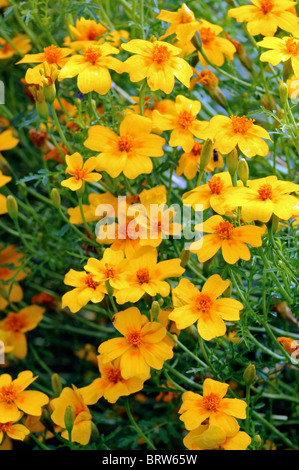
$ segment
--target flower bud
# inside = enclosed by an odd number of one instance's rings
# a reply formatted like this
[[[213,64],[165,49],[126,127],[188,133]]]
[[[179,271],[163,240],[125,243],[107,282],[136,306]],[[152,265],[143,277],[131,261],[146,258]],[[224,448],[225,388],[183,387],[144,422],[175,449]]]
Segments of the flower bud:
[[[7,210],[8,213],[12,220],[16,220],[18,217],[18,205],[16,200],[13,195],[9,195],[6,200]]]
[[[241,158],[238,163],[237,170],[238,177],[243,183],[245,187],[246,185],[248,180],[249,174],[249,168],[247,163],[245,159],[243,158]]]
[[[46,77],[42,80],[44,85],[43,88],[43,92],[47,103],[51,104],[55,101],[56,95],[56,88],[55,83],[51,83],[51,79],[47,77]],[[48,85],[45,84],[48,83]]]
[[[57,397],[59,396],[62,390],[62,386],[60,378],[58,374],[57,373],[53,373],[51,377],[52,388],[54,392]]]
[[[71,433],[74,425],[75,419],[75,413],[73,407],[70,405],[68,405],[65,410],[64,419],[66,430],[70,433]]]
[[[154,322],[158,317],[160,310],[160,306],[158,301],[153,301],[151,305],[151,311],[153,319]]]
[[[253,437],[253,441],[255,445],[256,450],[257,449],[261,446],[262,442],[261,436],[258,434]]]
[[[82,182],[82,186],[76,191],[78,198],[82,198],[84,194],[85,190],[85,181],[83,180]]]
[[[243,374],[243,378],[246,385],[250,385],[255,381],[256,375],[256,369],[254,365],[255,364],[249,364],[245,370]]]
[[[183,249],[180,255],[181,263],[181,267],[185,268],[187,265],[190,259],[190,250]]]
[[[288,87],[286,83],[282,82],[279,86],[279,91],[280,99],[283,104],[287,102],[288,96],[289,90],[288,92]]]
[[[213,148],[214,144],[212,140],[208,138],[204,143],[200,154],[200,162],[199,164],[200,170],[204,170],[209,163],[212,157],[213,152]]]
[[[237,149],[235,148],[227,155],[226,160],[228,170],[231,176],[233,176],[237,170],[239,158]]]
[[[61,199],[60,194],[57,188],[53,188],[51,191],[50,196],[53,203],[55,207],[55,208],[59,209],[61,205]]]

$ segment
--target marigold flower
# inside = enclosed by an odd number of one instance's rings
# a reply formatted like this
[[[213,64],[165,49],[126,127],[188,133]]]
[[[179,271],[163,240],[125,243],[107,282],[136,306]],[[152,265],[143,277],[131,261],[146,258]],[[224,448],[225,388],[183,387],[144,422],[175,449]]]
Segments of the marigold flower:
[[[13,422],[20,419],[20,410],[30,415],[36,416],[40,416],[42,412],[42,407],[46,405],[49,401],[48,396],[40,391],[30,390],[29,391],[25,390],[29,385],[37,379],[37,377],[33,377],[33,373],[29,369],[18,374],[17,378],[13,380],[9,374],[4,374],[0,375],[0,423]]]
[[[251,439],[249,435],[243,431],[238,431],[232,436],[227,437],[223,429],[216,425],[210,425],[206,424],[200,426],[187,434],[184,439],[183,442],[187,449],[192,450],[246,450],[251,443]]]
[[[114,403],[122,396],[127,396],[138,391],[142,390],[144,380],[137,377],[132,377],[126,380],[122,377],[120,365],[120,357],[111,362],[103,363],[103,358],[100,354],[98,357],[98,365],[101,377],[96,379],[89,385],[80,389],[80,392],[86,404],[91,405],[97,403],[100,398],[103,397],[110,403]],[[150,377],[150,373],[148,377]]]
[[[250,258],[250,252],[247,244],[253,247],[258,247],[262,246],[262,238],[261,238],[265,231],[265,227],[260,227],[252,225],[245,225],[234,227],[232,223],[227,220],[224,220],[219,214],[211,217],[202,224],[202,231],[209,234],[202,237],[202,247],[198,249],[196,247],[197,242],[193,242],[190,246],[191,252],[197,253],[198,261],[202,263],[210,259],[221,249],[224,260],[230,264],[234,264],[240,259],[248,261]]]
[[[23,441],[27,435],[28,436],[30,434],[30,430],[26,428],[26,426],[17,423],[18,419],[17,420],[13,420],[6,422],[0,422],[0,444],[1,444],[5,435],[10,438],[15,440],[19,440]],[[21,412],[20,415],[20,419],[22,415],[22,413]]]
[[[181,95],[177,95],[175,102],[175,112],[172,114],[161,114],[158,110],[154,110],[152,117],[155,127],[163,131],[172,130],[168,144],[173,147],[181,146],[185,152],[191,152],[194,145],[194,136],[200,139],[205,139],[209,136],[206,132],[209,123],[206,121],[200,121],[196,119],[196,117],[201,108],[201,104],[199,101],[191,100]]]
[[[181,7],[175,12],[171,12],[166,10],[161,10],[157,18],[164,22],[172,23],[167,30],[159,39],[161,40],[173,34],[176,34],[177,38],[185,42],[190,41],[194,35],[199,26],[199,22],[195,18],[193,11],[189,9],[187,5],[184,2]]]
[[[0,37],[0,60],[8,59],[12,57],[20,51],[23,54],[25,54],[31,50],[32,46],[30,40],[30,39],[23,35],[19,35],[11,39],[11,44],[7,42],[4,38]]]
[[[153,297],[159,293],[163,297],[169,296],[170,286],[165,280],[166,278],[177,277],[181,276],[184,273],[185,269],[181,267],[181,260],[178,258],[157,262],[158,254],[156,249],[152,247],[144,247],[138,251],[134,257],[131,257],[125,274],[125,278],[129,287],[118,290],[115,295],[117,304],[123,304],[127,302],[132,302],[134,303],[141,299],[145,293]]]
[[[213,137],[215,141],[215,146],[218,151],[223,154],[229,154],[237,145],[239,149],[246,157],[250,158],[256,155],[265,156],[268,154],[269,150],[267,143],[263,139],[271,139],[267,131],[260,126],[254,124],[254,120],[250,118],[235,116],[230,117],[221,115],[217,115],[211,119],[207,131],[212,139]]]
[[[142,380],[148,380],[151,367],[155,369],[161,370],[165,361],[173,357],[173,353],[172,348],[165,340],[167,330],[159,323],[155,322],[149,322],[146,316],[141,314],[138,308],[132,307],[114,315],[113,320],[113,326],[124,336],[111,339],[103,343],[99,346],[98,351],[101,355],[104,365],[120,357],[120,366],[122,377],[125,379],[136,377]]]
[[[99,282],[103,284],[107,281],[109,281],[110,286],[116,289],[120,289],[128,286],[128,284],[124,278],[124,274],[126,271],[128,263],[127,260],[125,260],[123,252],[115,251],[110,248],[106,248],[106,249],[101,260],[94,258],[89,258],[87,264],[84,268],[87,272],[92,273],[94,281]]]
[[[224,65],[225,58],[232,61],[236,50],[235,46],[227,39],[217,36],[224,30],[221,26],[211,23],[201,18],[200,23],[198,30],[200,34],[202,50],[209,61],[213,64],[220,66]],[[203,67],[207,67],[209,65],[201,53],[198,50],[198,54],[200,62]]]
[[[232,189],[231,193],[228,197],[227,202],[230,206],[234,208],[238,206],[242,207],[241,214],[243,220],[248,223],[257,220],[265,223],[269,221],[273,214],[283,220],[287,220],[291,218],[293,214],[293,209],[297,201],[295,196],[290,195],[290,193],[299,191],[299,186],[291,182],[278,180],[276,176],[272,175],[267,177],[247,181],[247,187]]]
[[[285,337],[278,337],[277,340],[291,356],[295,359],[299,359],[299,343],[291,338]]]
[[[67,78],[72,78],[78,75],[77,84],[80,91],[84,94],[95,91],[101,95],[107,94],[111,87],[112,82],[110,74],[108,69],[112,69],[118,73],[123,73],[123,63],[110,55],[114,54],[118,54],[119,50],[106,43],[104,44],[90,46],[83,50],[82,54],[73,55],[59,72],[58,80],[61,81]]]
[[[278,65],[281,62],[285,63],[285,62],[289,61],[292,68],[296,77],[299,77],[299,39],[292,36],[285,36],[281,38],[277,37],[270,37],[262,38],[264,39],[256,44],[270,50],[263,52],[260,56],[260,60],[263,62],[268,62],[274,66]]]
[[[193,179],[197,175],[199,167],[200,161],[201,152],[203,144],[195,140],[191,152],[184,152],[179,159],[178,164],[176,171],[177,176],[183,175],[189,180]],[[212,157],[209,162],[205,168],[205,172],[213,172],[217,168],[223,168],[223,158],[221,154],[214,149]]]
[[[64,283],[75,288],[62,296],[62,308],[68,307],[72,313],[76,313],[90,301],[94,303],[98,303],[102,301],[106,293],[106,289],[104,284],[94,280],[94,275],[83,271],[76,271],[72,269],[65,275]]]
[[[203,395],[188,391],[183,394],[182,399],[183,403],[179,410],[180,418],[184,423],[187,430],[192,431],[202,424],[207,419],[209,419],[209,426],[217,426],[223,430],[226,436],[230,437],[235,435],[239,429],[239,425],[236,418],[241,419],[246,419],[246,402],[239,399],[234,399],[224,398],[230,385],[207,378],[203,384]]]
[[[149,87],[152,91],[161,90],[167,94],[171,93],[175,84],[175,77],[189,89],[190,83],[190,79],[193,74],[193,69],[183,58],[179,57],[182,50],[166,42],[160,41],[150,41],[134,39],[122,45],[122,48],[127,51],[136,54],[128,58],[124,63],[124,71],[129,73],[131,82],[138,82],[146,78]]]
[[[234,18],[239,22],[247,22],[247,28],[249,33],[254,36],[260,34],[264,36],[274,36],[278,28],[280,28],[285,31],[293,33],[298,30],[298,17],[289,10],[297,4],[295,2],[288,0],[251,0],[252,5],[246,5],[236,8],[230,9],[228,12],[228,16]]]
[[[23,297],[23,291],[20,285],[19,286],[19,281],[23,280],[28,274],[21,268],[23,254],[17,252],[15,245],[10,245],[4,249],[0,244],[0,309],[5,309],[8,304],[8,298],[10,302],[20,302]]]
[[[183,204],[190,204],[194,209],[196,204],[203,204],[203,211],[211,207],[217,214],[224,214],[228,209],[227,197],[231,194],[231,190],[233,187],[231,177],[228,171],[216,174],[211,177],[207,184],[203,184],[188,192],[183,194],[182,198]]]
[[[16,358],[20,359],[24,359],[27,354],[27,341],[25,333],[34,329],[38,324],[42,320],[45,309],[41,307],[36,305],[32,305],[21,309],[18,313],[14,313],[10,312],[7,317],[0,321],[0,330],[4,330],[6,332],[11,332],[12,334],[13,353]]]
[[[72,431],[71,432],[71,438],[72,442],[76,442],[82,445],[87,445],[90,439],[91,433],[91,427],[92,417],[82,395],[79,390],[73,384],[73,388],[65,387],[62,391],[59,397],[51,400],[51,407],[53,410],[51,418],[54,423],[64,429],[61,435],[65,439],[69,440],[68,432],[65,428],[65,411],[68,406],[72,406],[74,411],[75,419]]]
[[[169,316],[170,320],[175,321],[176,325],[180,330],[188,327],[197,322],[197,327],[199,334],[203,339],[208,341],[219,336],[223,336],[226,332],[226,326],[223,320],[234,321],[239,320],[239,311],[243,309],[243,305],[235,299],[227,298],[217,299],[229,286],[231,282],[222,280],[220,276],[216,274],[210,277],[203,286],[201,291],[197,288],[187,279],[182,279],[176,288],[172,290],[174,309]]]
[[[95,182],[99,181],[102,177],[99,173],[93,172],[97,165],[97,161],[96,157],[89,157],[84,163],[82,156],[78,152],[66,156],[66,162],[67,166],[65,172],[66,174],[70,174],[71,178],[62,181],[61,184],[62,186],[67,187],[73,191],[76,191],[81,188],[84,182]]]
[[[75,40],[74,42],[69,36],[65,38],[64,43],[65,46],[73,48],[76,50],[81,49],[82,45],[86,46],[86,42],[89,42],[91,44],[96,44],[101,36],[107,32],[107,28],[101,24],[92,19],[87,19],[82,17],[77,19],[75,25],[69,24],[69,29]]]
[[[101,152],[97,157],[98,164],[97,171],[105,171],[115,179],[122,171],[128,178],[133,179],[144,173],[151,173],[153,166],[150,157],[162,157],[164,152],[162,148],[165,143],[165,139],[151,133],[153,125],[152,121],[146,117],[133,114],[128,114],[120,124],[119,135],[107,127],[96,125],[91,127],[88,132],[88,139],[83,143],[86,147],[92,150]]]

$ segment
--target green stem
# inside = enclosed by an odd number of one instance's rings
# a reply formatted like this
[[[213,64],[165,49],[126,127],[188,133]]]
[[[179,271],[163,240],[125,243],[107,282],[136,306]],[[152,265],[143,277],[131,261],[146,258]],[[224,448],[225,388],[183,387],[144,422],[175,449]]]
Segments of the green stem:
[[[129,419],[132,425],[136,431],[139,436],[146,442],[149,448],[153,450],[157,450],[155,446],[153,444],[143,432],[134,419],[130,409],[129,401],[127,397],[125,407],[126,405],[126,411]]]

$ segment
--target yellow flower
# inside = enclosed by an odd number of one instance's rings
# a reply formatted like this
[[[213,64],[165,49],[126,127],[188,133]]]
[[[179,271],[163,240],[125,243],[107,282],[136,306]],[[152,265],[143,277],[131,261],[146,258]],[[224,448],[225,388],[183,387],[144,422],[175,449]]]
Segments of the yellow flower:
[[[190,204],[194,209],[196,204],[203,204],[203,210],[207,210],[210,206],[217,214],[224,214],[228,209],[228,204],[227,199],[230,195],[233,188],[231,177],[229,172],[221,172],[223,173],[218,173],[212,176],[208,183],[199,186],[194,189],[183,194],[182,198],[183,204],[187,205]]]
[[[264,36],[274,36],[278,28],[293,33],[298,30],[298,17],[290,11],[291,8],[296,6],[296,2],[288,0],[251,0],[252,5],[246,5],[236,8],[230,9],[228,12],[228,16],[234,18],[239,22],[247,22],[247,28],[249,33],[254,36],[260,34]]]
[[[238,399],[234,399],[224,398],[227,392],[229,385],[207,378],[203,384],[203,396],[189,391],[185,392],[182,397],[183,403],[179,411],[181,415],[180,419],[183,421],[187,430],[194,430],[199,426],[207,419],[209,419],[209,426],[215,425],[221,428],[224,432],[226,436],[234,436],[239,429],[239,425],[236,419],[246,419],[246,402]]]
[[[147,294],[154,297],[155,295],[159,294],[163,297],[169,296],[170,286],[165,280],[166,278],[177,277],[181,276],[184,273],[185,269],[180,266],[181,260],[178,258],[157,262],[158,254],[156,248],[148,246],[140,249],[135,256],[130,258],[125,276],[128,286],[116,292],[115,296],[117,304],[123,304],[127,302],[136,302],[142,298],[144,294]]]
[[[110,55],[114,54],[118,54],[119,50],[106,43],[104,44],[90,46],[83,50],[83,54],[77,54],[72,56],[60,71],[58,79],[60,81],[67,78],[72,78],[78,75],[77,81],[77,85],[80,91],[85,94],[90,92],[95,91],[101,95],[107,94],[111,87],[112,82],[110,74],[108,69],[112,69],[118,73],[123,73],[123,63]]]
[[[190,83],[190,79],[193,75],[193,71],[191,67],[183,58],[179,57],[181,50],[178,48],[166,42],[160,41],[150,41],[134,39],[122,45],[122,48],[127,51],[136,54],[128,58],[124,63],[124,71],[129,73],[131,82],[138,82],[146,78],[148,85],[152,91],[161,90],[166,94],[170,94],[174,87],[175,81],[175,77],[189,89]]]
[[[7,212],[6,202],[6,198],[4,195],[0,194],[0,215],[8,213]],[[0,188],[7,184],[12,178],[8,176],[3,175],[2,171],[0,169]]]
[[[268,154],[269,150],[267,143],[263,139],[271,139],[267,131],[260,126],[254,124],[254,120],[245,117],[217,115],[211,119],[207,131],[215,141],[215,146],[218,151],[223,154],[228,154],[235,148],[238,146],[239,150],[246,156],[250,158],[256,155],[265,156]]]
[[[142,380],[148,380],[151,368],[161,370],[165,361],[173,357],[172,347],[165,341],[166,334],[166,330],[159,322],[149,322],[146,316],[141,314],[138,308],[132,307],[113,315],[113,326],[124,336],[111,339],[103,343],[99,346],[98,350],[103,360],[104,365],[120,357],[120,368],[122,376],[125,380],[136,377]]]
[[[27,435],[28,436],[30,434],[30,430],[25,427],[24,425],[16,423],[20,419],[16,419],[16,420],[0,423],[0,444],[1,444],[5,435],[10,438],[15,440],[19,440],[23,441]],[[20,413],[20,418],[22,417],[22,413]]]
[[[51,400],[51,407],[53,410],[51,418],[54,423],[64,429],[65,425],[64,417],[67,406],[72,406],[74,411],[75,417],[73,428],[71,432],[71,438],[72,442],[76,442],[82,445],[87,445],[90,439],[91,433],[91,423],[92,417],[80,392],[80,389],[77,389],[73,384],[73,388],[65,387],[62,391],[59,397]],[[68,430],[63,430],[61,436],[66,439],[69,440]]]
[[[260,47],[263,47],[269,50],[261,54],[260,59],[263,62],[268,62],[274,66],[278,65],[281,62],[285,62],[289,61],[293,69],[295,76],[298,77],[299,75],[299,39],[295,38],[291,36],[285,36],[281,38],[277,37],[266,37],[261,41],[257,43]]]
[[[45,309],[37,305],[32,305],[22,309],[17,313],[10,312],[7,317],[0,321],[0,330],[12,333],[12,337],[13,353],[16,358],[20,359],[24,359],[27,354],[27,342],[25,333],[35,328],[42,319]]]
[[[198,255],[198,261],[202,263],[210,259],[221,249],[224,260],[230,264],[234,264],[240,259],[248,261],[250,258],[250,252],[247,244],[253,247],[258,247],[262,246],[262,236],[265,232],[265,228],[252,225],[245,225],[234,227],[228,220],[224,220],[219,214],[211,217],[201,225],[202,231],[209,234],[202,237],[202,247],[198,249],[196,247],[197,242],[193,242],[190,246],[190,250]]]
[[[102,177],[99,173],[93,172],[93,171],[97,165],[97,161],[96,157],[89,157],[84,163],[82,156],[77,152],[72,155],[65,156],[67,165],[65,172],[66,174],[70,174],[71,178],[62,181],[61,184],[62,186],[67,187],[73,191],[80,189],[85,182],[95,182],[99,181]]]
[[[288,87],[289,97],[291,99],[295,100],[299,95],[299,79],[293,75],[286,82]]]
[[[176,171],[177,176],[183,175],[189,180],[194,178],[198,172],[199,169],[200,157],[203,144],[195,140],[191,152],[184,152],[179,159],[178,164]],[[223,159],[220,153],[214,149],[212,157],[210,161],[205,168],[205,172],[213,172],[217,168],[222,168],[223,164]]]
[[[199,26],[199,22],[195,18],[194,14],[188,7],[184,2],[181,7],[175,12],[165,11],[167,10],[161,10],[157,18],[164,22],[172,23],[171,25],[164,34],[164,35],[159,38],[161,40],[173,34],[176,34],[177,38],[185,42],[190,41],[194,35]]]
[[[231,321],[235,321],[239,320],[239,311],[243,309],[243,305],[235,299],[227,298],[217,299],[229,286],[231,282],[222,280],[220,276],[216,274],[210,277],[203,286],[201,291],[197,288],[187,279],[182,279],[173,291],[173,299],[174,309],[169,316],[170,320],[175,321],[177,328],[182,329],[186,328],[197,322],[197,327],[199,334],[203,339],[208,341],[216,337],[223,336],[226,331],[226,326],[223,320]]]
[[[25,390],[31,383],[35,381],[37,377],[33,377],[32,371],[27,370],[18,374],[17,378],[13,380],[9,374],[4,374],[0,375],[0,422],[2,423],[13,422],[19,419],[20,415],[20,410],[30,415],[36,416],[40,416],[42,412],[42,407],[46,405],[49,401],[49,397],[40,391],[30,390]]]
[[[249,223],[255,220],[263,222],[268,222],[273,214],[283,220],[287,220],[293,217],[293,209],[297,202],[297,198],[289,194],[293,192],[299,192],[299,186],[291,182],[278,180],[276,176],[272,175],[267,177],[254,180],[247,180],[247,187],[233,189],[228,197],[227,201],[233,209],[238,206],[242,207],[241,215],[244,221]]]
[[[100,23],[96,23],[96,21],[92,19],[87,19],[82,17],[76,20],[75,26],[69,23],[69,29],[75,41],[71,40],[69,36],[65,38],[64,43],[65,46],[73,48],[76,50],[81,49],[82,45],[86,46],[86,42],[89,42],[89,44],[96,44],[99,38],[107,32],[107,29]]]
[[[129,179],[134,179],[141,174],[146,173],[152,173],[153,165],[150,157],[161,157],[164,153],[162,148],[165,143],[165,139],[151,133],[153,125],[151,120],[143,116],[132,114],[128,114],[120,124],[119,135],[107,127],[96,125],[91,127],[88,132],[88,139],[83,143],[86,147],[92,150],[101,152],[97,157],[98,164],[97,171],[105,171],[115,179],[122,171]]]
[[[15,138],[11,129],[7,129],[0,133],[0,152],[5,150],[9,150],[17,146],[19,142],[19,139]]]
[[[75,288],[62,296],[62,308],[68,307],[72,313],[76,313],[90,301],[94,303],[98,303],[102,301],[105,296],[106,290],[104,283],[96,282],[94,279],[94,275],[83,271],[79,272],[72,269],[65,275],[64,283]]]
[[[202,45],[202,49],[207,58],[213,64],[220,66],[224,65],[225,57],[232,62],[234,54],[236,50],[235,46],[227,39],[217,36],[223,31],[222,27],[202,19],[199,26],[198,31],[199,31]],[[207,67],[209,65],[204,58],[202,54],[198,52],[199,59],[203,67]]]
[[[292,339],[293,338],[285,337],[278,337],[277,340],[291,356],[295,359],[299,359],[299,345],[297,341]]]
[[[206,424],[200,426],[187,434],[184,439],[183,442],[187,449],[192,450],[246,450],[251,442],[251,439],[249,435],[243,431],[238,431],[232,436],[227,437],[223,429],[216,425],[210,425]]]
[[[87,264],[84,268],[87,272],[92,273],[94,281],[102,283],[102,284],[109,280],[109,285],[115,289],[120,289],[128,286],[128,284],[124,278],[124,274],[126,271],[128,263],[127,260],[125,260],[123,252],[112,250],[111,248],[107,248],[104,252],[103,256],[101,260],[94,258],[89,258]]]
[[[191,100],[181,95],[177,95],[175,102],[175,111],[171,114],[161,114],[158,110],[154,110],[152,117],[155,128],[157,128],[163,131],[172,130],[168,144],[173,147],[181,146],[185,152],[191,152],[194,145],[194,136],[201,139],[207,138],[206,130],[209,123],[205,121],[200,121],[196,119],[196,117],[201,108],[201,104],[199,101]]]
[[[26,36],[20,35],[15,37],[11,39],[11,44],[7,43],[1,36],[0,39],[0,60],[6,59],[10,58],[16,54],[18,54],[17,50],[24,54],[31,50],[32,45],[31,47],[30,38],[29,40]],[[14,45],[16,49],[13,47]]]
[[[107,217],[115,215],[112,212],[111,205],[114,210],[116,215],[117,209],[118,199],[109,192],[100,194],[98,193],[90,193],[88,196],[88,200],[89,204],[82,204],[85,220],[88,222],[98,221],[100,218],[100,216],[96,215],[96,209],[98,205],[103,204],[107,204]],[[70,217],[70,222],[75,225],[82,224],[83,222],[81,211],[80,207],[78,206],[73,208],[69,208],[67,212]]]
[[[103,397],[110,403],[114,403],[122,396],[127,396],[138,391],[142,390],[144,381],[136,377],[125,379],[122,376],[120,366],[120,359],[118,358],[111,362],[104,363],[102,356],[98,356],[98,364],[101,377],[96,379],[89,385],[80,389],[80,392],[86,404],[91,405],[97,403],[100,398]]]
[[[22,269],[21,269],[23,254],[16,251],[16,248],[13,244],[5,248],[1,245],[0,246],[0,309],[5,309],[8,304],[8,298],[10,302],[20,302],[23,297],[23,291],[21,287],[18,282],[24,279],[28,274]],[[9,265],[13,266],[13,270],[10,266]]]

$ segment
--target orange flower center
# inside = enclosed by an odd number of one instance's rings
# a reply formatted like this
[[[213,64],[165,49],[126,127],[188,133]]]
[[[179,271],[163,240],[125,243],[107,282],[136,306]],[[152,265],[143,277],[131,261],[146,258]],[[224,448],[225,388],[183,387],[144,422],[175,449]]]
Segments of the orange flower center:
[[[126,338],[128,342],[128,343],[136,347],[140,346],[143,342],[143,338],[142,335],[141,330],[136,328],[133,328],[127,333]]]
[[[202,28],[200,29],[200,33],[201,39],[204,44],[208,44],[215,39],[216,35],[214,32],[213,33],[209,27],[207,28]]]
[[[168,50],[167,46],[162,45],[158,44],[156,44],[153,46],[152,53],[152,57],[153,61],[158,63],[159,64],[165,63],[166,62],[170,59],[171,55],[171,51]]]
[[[274,3],[270,0],[261,0],[260,3],[260,7],[262,10],[264,14],[266,14],[270,12],[273,8],[274,7]]]
[[[200,156],[202,148],[202,144],[198,142],[195,142],[193,147],[192,150],[192,154],[196,157]]]
[[[221,221],[215,229],[215,231],[220,238],[223,239],[229,239],[234,229],[233,225],[230,222],[226,221]]]
[[[93,289],[95,289],[101,284],[98,282],[94,281],[93,277],[95,277],[91,274],[88,274],[86,277],[85,282],[86,286]]]
[[[62,56],[62,52],[61,49],[54,45],[51,45],[51,46],[44,48],[44,55],[45,61],[46,61],[50,64],[54,64],[58,63]]]
[[[98,60],[101,56],[101,52],[100,49],[93,47],[88,47],[84,52],[84,56],[86,57],[87,61],[91,63],[93,65],[95,65]]]
[[[259,198],[263,200],[272,199],[272,188],[270,184],[263,184],[258,190]]]
[[[218,176],[213,176],[208,183],[210,188],[211,192],[215,194],[220,194],[224,186],[224,184],[220,177]]]
[[[88,40],[93,40],[95,39],[106,31],[106,28],[105,28],[101,26],[95,25],[91,25],[87,33],[87,36]]]
[[[110,367],[105,370],[105,376],[107,377],[108,381],[115,384],[119,382],[122,382],[123,380],[121,373],[120,368],[116,367]]]
[[[231,116],[231,120],[234,133],[240,133],[244,135],[251,127],[254,121],[254,119],[248,119],[244,116],[240,117],[236,116]]]
[[[14,384],[12,383],[8,384],[10,385],[2,386],[0,389],[0,402],[3,401],[9,404],[15,403],[14,402],[17,396],[17,390]]]
[[[205,407],[206,408],[211,411],[217,411],[218,408],[221,402],[221,398],[218,394],[212,393],[209,394],[203,397],[203,404]]]
[[[200,293],[196,298],[195,301],[195,305],[197,309],[202,311],[204,312],[208,312],[211,308],[213,304],[213,301],[209,295],[204,293]]]
[[[178,115],[178,121],[179,125],[180,125],[186,129],[191,126],[195,118],[191,113],[191,112],[185,110],[185,111],[180,112]]]
[[[26,316],[23,315],[10,313],[6,319],[5,321],[5,325],[4,327],[6,331],[20,332],[26,325]]]
[[[286,51],[287,52],[293,55],[298,55],[299,53],[299,41],[293,38],[289,38],[285,43]]]
[[[81,168],[77,168],[75,171],[73,176],[78,180],[83,179],[84,179],[84,178],[86,174],[86,170],[84,170]]]
[[[131,135],[127,134],[128,135],[122,136],[120,137],[118,141],[118,146],[120,150],[120,151],[124,151],[129,152],[133,146],[133,138]]]
[[[191,22],[195,20],[194,19],[191,13],[183,9],[179,9],[178,11],[180,12],[179,23],[180,24],[186,24]]]
[[[0,423],[0,431],[3,431],[1,432],[6,433],[10,431],[12,424],[12,422],[8,422],[6,423]]]
[[[115,271],[113,267],[107,263],[105,263],[105,274],[107,278],[113,278],[115,275]]]
[[[138,280],[139,284],[148,283],[150,278],[149,272],[148,268],[142,268],[137,271],[136,276]]]

